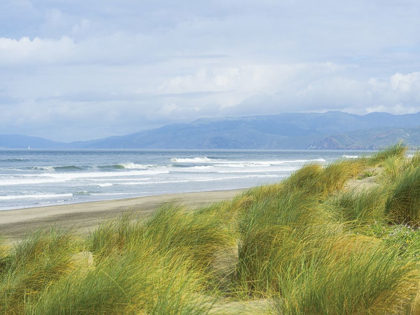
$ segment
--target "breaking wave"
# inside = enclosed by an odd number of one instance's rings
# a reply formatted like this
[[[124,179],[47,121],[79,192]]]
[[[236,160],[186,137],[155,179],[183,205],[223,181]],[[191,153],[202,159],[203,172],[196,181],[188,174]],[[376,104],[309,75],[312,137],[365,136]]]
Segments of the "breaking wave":
[[[130,163],[126,163],[107,165],[100,166],[97,168],[104,169],[144,169],[148,169],[154,167],[156,167],[156,165],[146,165],[133,163],[129,162]]]
[[[192,158],[172,158],[171,161],[175,163],[206,163],[213,162],[214,160],[207,157],[196,157]]]

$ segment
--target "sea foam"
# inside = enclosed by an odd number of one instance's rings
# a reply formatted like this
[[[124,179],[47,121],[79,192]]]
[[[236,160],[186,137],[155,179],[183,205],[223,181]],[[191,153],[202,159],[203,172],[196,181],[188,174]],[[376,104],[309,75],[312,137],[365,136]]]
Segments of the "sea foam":
[[[33,195],[14,195],[0,196],[0,200],[5,200],[24,199],[41,199],[66,198],[71,197],[74,195],[72,194],[35,194]]]
[[[171,161],[177,163],[202,163],[217,162],[207,157],[195,157],[193,158],[172,158]]]

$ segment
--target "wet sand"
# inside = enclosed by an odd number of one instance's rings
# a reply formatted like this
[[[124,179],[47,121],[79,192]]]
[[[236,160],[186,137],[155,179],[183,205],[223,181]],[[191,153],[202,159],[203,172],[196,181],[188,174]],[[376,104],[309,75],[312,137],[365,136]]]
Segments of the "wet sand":
[[[26,234],[37,229],[55,226],[66,228],[72,228],[83,233],[87,232],[98,226],[102,221],[120,216],[123,213],[133,213],[146,216],[164,204],[173,202],[184,206],[188,208],[194,208],[211,204],[215,202],[231,199],[238,194],[244,191],[244,189],[233,190],[171,194],[134,198],[64,205],[52,206],[0,211],[0,236],[8,242],[12,242],[19,241]]]

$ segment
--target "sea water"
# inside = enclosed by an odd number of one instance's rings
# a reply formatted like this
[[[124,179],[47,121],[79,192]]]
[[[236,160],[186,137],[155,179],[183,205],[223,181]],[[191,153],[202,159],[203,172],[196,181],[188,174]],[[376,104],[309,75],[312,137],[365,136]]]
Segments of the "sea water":
[[[326,164],[339,159],[353,158],[370,152],[340,151],[243,151],[161,150],[0,150],[0,210],[5,210],[32,207],[98,201],[173,193],[224,190],[244,188],[271,183],[279,182],[304,165],[310,163]]]

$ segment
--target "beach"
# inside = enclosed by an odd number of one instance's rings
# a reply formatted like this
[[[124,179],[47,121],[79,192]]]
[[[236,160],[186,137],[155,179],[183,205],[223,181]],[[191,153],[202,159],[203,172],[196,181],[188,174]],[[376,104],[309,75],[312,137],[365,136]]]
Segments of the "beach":
[[[6,242],[12,243],[21,240],[25,234],[32,232],[38,229],[54,226],[62,228],[69,228],[82,233],[86,233],[92,230],[105,220],[115,218],[125,213],[131,213],[142,216],[147,216],[162,205],[169,203],[176,203],[191,209],[211,204],[217,202],[230,199],[245,190],[241,189],[231,190],[170,194],[114,200],[52,206],[0,211],[0,236],[4,238]]]
[[[22,239],[24,235],[37,229],[52,226],[71,228],[78,232],[88,232],[104,220],[129,212],[145,216],[163,204],[170,202],[176,202],[191,208],[197,207],[231,198],[236,194],[248,188],[282,181],[304,165],[310,163],[328,164],[339,159],[351,159],[362,153],[338,151],[246,151],[164,150],[158,151],[132,150],[3,150],[0,153],[0,236],[11,242]]]

